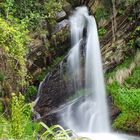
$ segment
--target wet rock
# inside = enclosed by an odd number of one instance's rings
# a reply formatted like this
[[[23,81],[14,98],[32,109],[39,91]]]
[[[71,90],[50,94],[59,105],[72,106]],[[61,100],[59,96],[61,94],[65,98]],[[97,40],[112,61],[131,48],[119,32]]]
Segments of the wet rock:
[[[65,43],[63,42],[67,42],[67,47],[70,46],[69,39],[70,41],[69,36],[69,32],[70,34],[69,27],[69,21],[66,19],[58,23],[54,29],[54,30],[51,37],[51,41],[49,42],[51,42],[51,46],[60,46],[60,45]]]
[[[59,12],[56,14],[56,20],[59,21],[64,20],[66,16],[66,12],[63,10]]]
[[[65,19],[60,22],[58,22],[53,31],[53,34],[56,34],[57,33],[69,25],[69,21],[66,19]]]
[[[62,7],[63,7],[64,10],[69,16],[70,12],[71,14],[72,8],[71,4],[66,1],[65,1]]]
[[[117,107],[114,105],[112,96],[108,96],[109,110],[110,110],[109,114],[110,114],[111,121],[115,120],[121,112],[118,108],[119,107]]]
[[[55,28],[53,33],[50,36],[49,41],[47,38],[41,39],[43,38],[37,37],[35,36],[30,45],[30,51],[28,55],[28,59],[27,64],[28,70],[33,77],[33,81],[37,75],[35,74],[41,74],[41,73],[46,66],[50,65],[51,61],[52,63],[52,58],[54,59],[55,57],[64,55],[64,54],[68,49],[69,39],[69,24],[68,20],[65,19],[57,24]],[[52,48],[53,50],[51,51],[48,49]],[[38,70],[40,70],[40,73],[38,73]],[[64,10],[63,12],[65,13]]]

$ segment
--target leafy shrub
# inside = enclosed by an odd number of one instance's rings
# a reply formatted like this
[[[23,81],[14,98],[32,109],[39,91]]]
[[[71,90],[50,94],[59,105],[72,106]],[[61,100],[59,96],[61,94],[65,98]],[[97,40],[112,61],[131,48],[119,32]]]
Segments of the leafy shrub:
[[[47,19],[49,20],[50,24],[54,24],[55,23],[56,13],[59,11],[61,11],[62,7],[63,0],[58,0],[60,1],[56,0],[53,0],[49,1],[51,0],[46,0],[45,4],[44,5],[44,12],[46,16]]]
[[[100,37],[102,37],[106,34],[107,30],[104,28],[99,28],[98,31]]]
[[[31,119],[31,105],[29,104],[25,104],[24,100],[24,96],[20,94],[17,97],[13,92],[12,96],[11,109],[11,117],[7,119],[3,116],[5,115],[0,116],[0,138],[9,139],[15,139],[34,140],[38,138],[36,137],[40,137],[43,140],[43,139],[50,140],[68,140],[71,138],[69,137],[70,131],[64,130],[61,126],[57,125],[56,125],[49,127],[45,124],[42,122],[33,122]],[[46,128],[45,132],[42,132],[42,128]]]
[[[118,82],[114,81],[111,85],[108,85],[108,88],[109,94],[110,92],[113,97],[115,106],[116,105],[119,108],[121,112],[120,114],[115,120],[113,124],[113,127],[119,129],[125,130],[127,131],[134,130],[135,127],[136,132],[139,128],[140,130],[140,126],[138,125],[139,121],[140,109],[139,111],[140,105],[140,89],[133,88],[129,88],[125,86],[121,86]]]
[[[20,93],[17,97],[13,92],[12,96],[11,109],[11,117],[8,119],[7,120],[4,116],[0,116],[0,126],[1,124],[0,133],[0,137],[3,138],[8,138],[25,139],[29,139],[33,140],[36,139],[39,128],[39,124],[36,123],[31,121],[31,106],[29,104],[25,104],[24,102],[24,98]]]
[[[95,16],[98,22],[99,21],[102,19],[106,19],[108,16],[109,15],[105,8],[101,7],[97,9],[95,15]]]
[[[3,16],[4,15],[7,19],[10,15],[14,15],[12,16],[16,17],[21,20],[24,20],[30,29],[31,30],[33,30],[37,28],[39,24],[41,30],[42,26],[41,28],[43,22],[46,22],[46,18],[51,24],[55,22],[55,19],[56,13],[62,9],[62,4],[63,0],[48,0],[44,1],[34,0],[4,0],[4,1],[0,3],[0,7],[4,12]]]
[[[7,61],[9,67],[16,73],[14,76],[17,77],[17,82],[23,85],[25,84],[26,68],[26,60],[27,48],[26,46],[29,39],[27,35],[28,31],[25,26],[26,25],[17,23],[17,19],[13,18],[10,19],[12,20],[7,21],[1,18],[0,19],[0,46],[3,51],[4,52],[7,59],[4,61]]]
[[[70,140],[71,139],[69,135],[71,132],[69,130],[65,130],[60,126],[59,125],[55,125],[49,128],[47,125],[41,122],[40,124],[47,130],[41,135],[42,140],[43,139],[50,140]]]
[[[27,101],[35,95],[36,95],[37,91],[37,87],[33,85],[32,85],[28,87],[26,92],[25,95],[25,100]]]

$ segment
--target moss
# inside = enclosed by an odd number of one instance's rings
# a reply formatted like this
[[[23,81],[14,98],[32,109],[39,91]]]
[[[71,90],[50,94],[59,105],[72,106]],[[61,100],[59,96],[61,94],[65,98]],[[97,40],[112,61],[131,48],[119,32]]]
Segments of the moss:
[[[121,113],[118,118],[114,121],[113,126],[114,129],[118,129],[126,131],[134,131],[132,132],[139,130],[140,129],[139,125],[136,124],[139,124],[138,114],[130,113]]]
[[[98,31],[100,37],[102,37],[106,34],[107,30],[106,29],[102,27],[103,28],[99,28]]]
[[[0,72],[0,81],[3,82],[5,78],[4,74],[2,73],[4,72]]]
[[[97,8],[95,15],[96,18],[98,22],[102,19],[106,19],[109,15],[108,11],[103,7],[98,7],[100,8]]]
[[[36,80],[42,82],[40,81],[44,81],[43,80],[48,72],[48,71],[50,68],[49,66],[48,69],[44,69],[36,78]]]
[[[117,106],[121,112],[119,116],[114,120],[113,124],[113,128],[118,129],[125,131],[140,131],[140,119],[139,121],[140,112],[139,107],[140,109],[140,86],[139,88],[140,82],[140,66],[138,65],[136,65],[136,66],[133,70],[130,76],[126,79],[124,84],[122,85],[121,85],[116,81],[115,80],[112,84],[108,84],[107,87],[108,92],[112,95],[114,102],[115,106]],[[116,70],[120,69],[124,67],[128,67],[132,61],[132,59],[128,58],[130,59],[125,60],[124,63],[117,67],[111,74],[113,73],[114,74]]]
[[[138,67],[136,67],[132,73],[126,80],[125,85],[126,85],[131,88],[139,88],[140,86],[140,66]]]
[[[32,98],[36,97],[37,91],[37,87],[33,85],[29,85],[31,86],[28,86],[27,90],[24,96],[25,96],[25,101],[27,102],[32,100]]]

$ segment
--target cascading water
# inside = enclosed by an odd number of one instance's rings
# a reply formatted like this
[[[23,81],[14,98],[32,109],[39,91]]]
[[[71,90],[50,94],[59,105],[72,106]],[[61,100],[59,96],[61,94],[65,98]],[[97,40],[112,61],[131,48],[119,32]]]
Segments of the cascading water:
[[[95,109],[91,111],[92,116],[88,119],[90,120],[88,127],[89,125],[89,131],[92,132],[108,132],[110,131],[109,122],[108,111],[107,107],[106,94],[104,80],[102,64],[100,49],[99,41],[98,37],[97,28],[95,20],[93,16],[89,16],[85,19],[88,21],[87,33],[88,37],[87,35],[86,53],[85,72],[86,89],[90,89],[90,92],[92,95],[93,96],[89,99],[95,102]],[[86,100],[87,104],[89,102],[88,99]],[[96,119],[95,117],[92,117],[96,115]],[[86,123],[85,125],[87,125]],[[91,107],[92,109],[92,106]],[[85,113],[86,115],[86,112]]]
[[[77,91],[75,90],[79,89],[79,87],[81,83],[80,72],[80,46],[82,38],[83,31],[84,27],[84,23],[85,21],[83,15],[87,16],[85,15],[88,13],[86,8],[80,9],[82,8],[78,8],[77,10],[70,19],[71,31],[71,40],[72,50],[71,48],[70,53],[68,57],[68,63],[67,67],[68,65],[67,71],[68,69],[69,79],[73,78],[72,79],[72,82],[74,86],[74,90]]]
[[[83,31],[85,27],[87,30],[87,36],[85,50],[86,50],[85,59],[85,69],[84,67],[85,75],[85,85],[84,89],[85,93],[85,96],[76,98],[76,99],[66,105],[64,111],[61,112],[61,119],[62,125],[67,127],[74,131],[80,136],[82,136],[93,139],[98,140],[108,139],[109,140],[137,140],[139,139],[135,137],[125,136],[113,134],[111,132],[109,120],[108,110],[107,103],[103,72],[101,56],[97,30],[96,22],[93,16],[90,16],[86,7],[81,7],[76,9],[73,16],[70,18],[71,28],[72,49],[70,51],[68,58],[68,75],[72,82],[75,86],[75,93],[77,89],[78,91],[78,85],[81,81],[81,76],[80,78],[81,73],[80,54],[80,41],[83,37]]]
[[[62,118],[65,125],[73,130],[77,132],[108,132],[110,131],[109,124],[108,114],[105,93],[104,81],[103,74],[99,43],[98,38],[96,23],[94,17],[88,15],[88,11],[86,7],[81,7],[83,8],[78,8],[74,15],[70,18],[71,26],[72,41],[72,45],[74,45],[71,50],[68,59],[68,67],[69,71],[74,75],[69,74],[70,78],[73,77],[73,82],[76,87],[81,81],[80,74],[80,41],[83,37],[83,31],[86,24],[87,26],[87,37],[86,50],[85,71],[85,87],[90,95],[86,97],[84,97],[84,101],[81,102],[76,105],[76,109],[73,111],[75,104],[71,104],[68,108],[64,113]],[[76,90],[79,88],[75,88]]]

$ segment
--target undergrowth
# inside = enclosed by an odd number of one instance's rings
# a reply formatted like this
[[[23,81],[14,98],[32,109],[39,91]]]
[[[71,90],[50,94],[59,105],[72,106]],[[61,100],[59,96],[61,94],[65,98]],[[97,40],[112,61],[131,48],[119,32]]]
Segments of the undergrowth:
[[[34,140],[39,138],[41,140],[68,140],[71,138],[69,137],[70,131],[64,130],[61,126],[57,125],[56,125],[49,127],[45,124],[42,122],[36,122],[31,119],[31,109],[32,105],[31,104],[27,104],[23,101],[25,100],[23,95],[19,94],[19,96],[13,93],[12,95],[11,108],[11,116],[7,118],[4,114],[1,114],[0,119],[0,138],[5,139],[10,139],[17,140],[15,139],[26,140]]]
[[[124,83],[122,86],[119,82],[115,81],[112,83],[107,85],[108,92],[112,95],[114,101],[114,105],[117,106],[121,113],[119,115],[114,121],[113,124],[113,128],[122,130],[126,131],[130,132],[129,131],[133,132],[138,131],[140,130],[140,123],[139,119],[140,113],[140,77],[140,69],[139,65],[136,65],[131,74],[128,78],[126,78]],[[129,59],[123,62],[125,63],[116,68],[114,72],[112,73],[114,74],[116,70],[126,67],[128,67],[131,62]],[[112,74],[111,75],[112,77]]]

